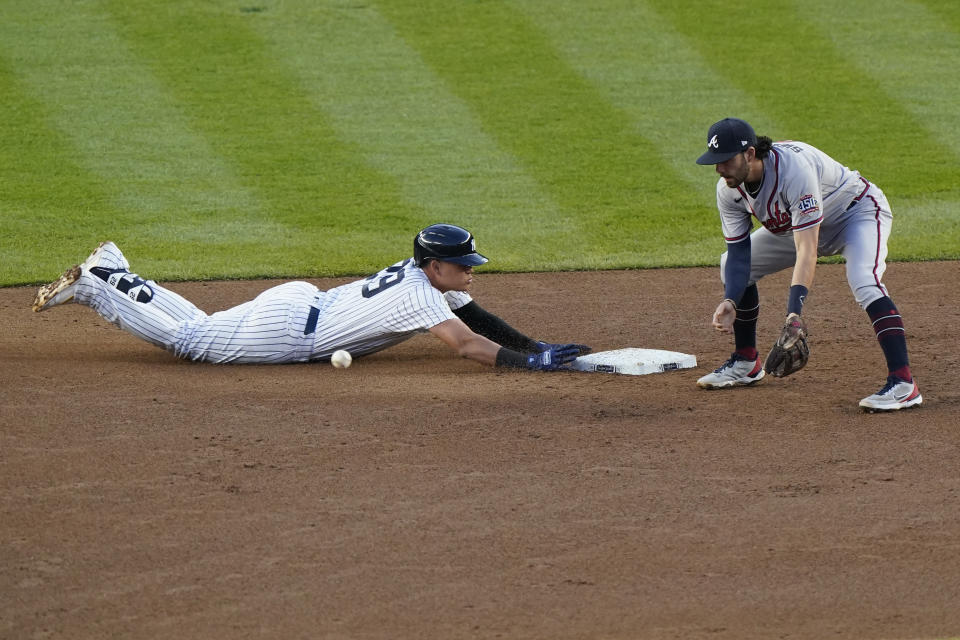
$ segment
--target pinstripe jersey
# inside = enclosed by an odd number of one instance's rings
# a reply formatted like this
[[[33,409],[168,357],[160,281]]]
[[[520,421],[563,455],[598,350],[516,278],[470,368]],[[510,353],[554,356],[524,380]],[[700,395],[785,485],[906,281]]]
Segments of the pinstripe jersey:
[[[784,141],[773,143],[770,153],[763,159],[764,171],[762,186],[756,197],[750,197],[744,185],[731,189],[721,177],[717,185],[717,204],[726,241],[730,243],[740,242],[748,236],[752,227],[751,215],[775,235],[790,235],[794,231],[822,225],[821,240],[836,235],[836,230],[844,225],[848,218],[847,210],[853,199],[864,192],[869,185],[858,172],[847,168],[817,148],[802,142]]]
[[[352,282],[318,294],[317,301],[319,316],[310,360],[326,360],[338,349],[345,349],[355,356],[375,352],[399,343],[440,323],[456,317],[452,312],[473,300],[466,292],[451,291],[444,294],[432,286],[425,273],[409,259],[393,265],[363,280]]]
[[[452,291],[443,293],[433,287],[423,270],[413,264],[413,258],[395,264],[367,278],[324,291],[307,282],[289,282],[268,289],[249,302],[208,315],[180,295],[128,271],[129,265],[115,244],[105,249],[99,266],[83,272],[77,283],[75,300],[96,310],[103,318],[138,337],[173,352],[177,357],[215,363],[277,363],[328,360],[336,349],[346,349],[357,357],[390,347],[455,316],[453,310],[473,301],[467,292]]]

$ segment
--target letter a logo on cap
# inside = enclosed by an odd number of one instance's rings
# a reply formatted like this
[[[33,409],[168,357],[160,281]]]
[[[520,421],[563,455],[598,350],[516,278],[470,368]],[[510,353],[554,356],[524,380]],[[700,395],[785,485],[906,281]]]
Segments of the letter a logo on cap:
[[[712,124],[707,133],[707,149],[697,160],[697,164],[717,164],[725,162],[752,145],[756,145],[756,135],[751,126],[745,121],[735,118],[726,118]]]

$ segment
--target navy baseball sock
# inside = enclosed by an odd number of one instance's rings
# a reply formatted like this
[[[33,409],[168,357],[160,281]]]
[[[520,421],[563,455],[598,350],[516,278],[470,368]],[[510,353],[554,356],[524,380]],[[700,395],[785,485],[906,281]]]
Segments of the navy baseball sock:
[[[140,277],[136,274],[131,273],[124,269],[112,269],[97,266],[90,268],[90,273],[130,297],[137,302],[146,303],[153,299],[153,289]]]
[[[745,290],[737,309],[734,323],[735,353],[747,360],[755,360],[758,355],[756,347],[756,330],[759,313],[759,299],[758,288],[756,284],[750,284]]]
[[[912,376],[909,365],[904,326],[900,315],[892,300],[885,296],[869,304],[866,310],[871,321],[878,340],[887,362],[889,374],[905,381],[912,381]]]

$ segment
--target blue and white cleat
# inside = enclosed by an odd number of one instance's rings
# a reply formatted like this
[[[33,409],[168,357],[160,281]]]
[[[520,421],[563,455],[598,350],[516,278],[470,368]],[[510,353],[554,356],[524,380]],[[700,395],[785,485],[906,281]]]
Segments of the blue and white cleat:
[[[898,410],[920,405],[923,401],[916,381],[905,381],[893,376],[888,376],[885,386],[878,392],[861,400],[859,404],[860,408],[868,412],[881,412]]]
[[[735,353],[726,362],[713,372],[702,377],[696,382],[699,387],[705,389],[718,389],[752,385],[763,379],[765,374],[759,355],[755,360],[747,360]]]

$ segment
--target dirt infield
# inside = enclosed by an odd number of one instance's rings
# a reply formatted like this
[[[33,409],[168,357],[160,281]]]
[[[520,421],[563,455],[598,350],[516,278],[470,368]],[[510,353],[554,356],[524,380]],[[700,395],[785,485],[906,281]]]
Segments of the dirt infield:
[[[812,363],[793,377],[735,391],[700,392],[694,380],[726,358],[731,346],[708,326],[719,292],[716,269],[478,276],[472,293],[483,306],[540,338],[584,341],[599,351],[631,346],[683,351],[698,356],[698,368],[655,375],[499,372],[453,356],[439,341],[425,335],[337,371],[328,365],[217,366],[186,363],[118,331],[78,304],[32,314],[32,288],[0,289],[0,405],[0,638],[445,638],[942,638],[960,635],[960,358],[957,345],[960,262],[891,264],[886,280],[907,324],[913,369],[925,399],[922,408],[886,415],[859,414],[856,402],[881,386],[886,368],[867,319],[853,301],[840,265],[821,265],[806,312],[812,333]],[[183,283],[171,286],[210,312],[248,300],[271,282]],[[782,274],[762,282],[761,345],[771,343],[782,319],[788,279]]]

